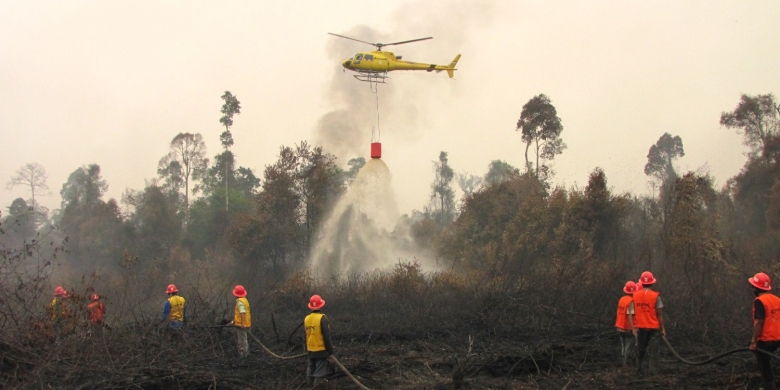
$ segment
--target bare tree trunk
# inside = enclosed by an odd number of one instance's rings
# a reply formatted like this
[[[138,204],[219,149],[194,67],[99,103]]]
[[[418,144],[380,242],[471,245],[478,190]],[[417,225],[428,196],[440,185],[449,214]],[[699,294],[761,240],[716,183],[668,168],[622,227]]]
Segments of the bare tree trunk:
[[[32,209],[34,213],[36,209],[35,204],[35,189],[34,191],[35,186],[33,181],[31,181],[31,187],[32,205]]]
[[[189,174],[188,172],[185,176],[185,218],[184,223],[185,227],[188,223],[189,219]]]
[[[229,210],[229,203],[228,182],[228,166],[229,162],[227,160],[227,154],[225,154],[225,166],[226,164],[225,173],[225,179],[226,199],[226,212],[230,211]]]
[[[539,146],[538,137],[535,142],[536,146],[536,176],[538,179],[539,175]]]

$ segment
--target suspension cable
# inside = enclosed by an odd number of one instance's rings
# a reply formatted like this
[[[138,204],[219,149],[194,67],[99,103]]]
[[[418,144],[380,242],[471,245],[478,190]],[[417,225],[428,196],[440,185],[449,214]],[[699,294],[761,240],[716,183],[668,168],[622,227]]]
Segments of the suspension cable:
[[[377,137],[378,138],[374,139],[374,135],[372,130],[372,142],[380,142],[381,138],[380,117],[379,104],[379,100],[378,83],[375,83],[375,91],[373,91],[375,95],[376,99],[376,105],[377,127],[376,125],[377,133]]]

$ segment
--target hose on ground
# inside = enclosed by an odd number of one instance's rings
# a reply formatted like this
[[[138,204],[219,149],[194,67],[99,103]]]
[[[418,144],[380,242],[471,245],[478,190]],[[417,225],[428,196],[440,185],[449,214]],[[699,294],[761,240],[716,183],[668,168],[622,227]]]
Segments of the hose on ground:
[[[662,336],[663,341],[675,357],[682,362],[686,364],[695,366],[702,365],[713,362],[722,358],[728,355],[739,352],[755,352],[747,348],[738,348],[724,352],[705,360],[696,362],[685,359],[678,354],[674,349],[665,336]],[[773,358],[780,360],[780,356],[774,354],[764,350],[758,349],[754,351],[765,354]]]
[[[338,366],[356,385],[360,388],[364,390],[370,390],[369,388],[365,386],[354,377],[346,368],[334,355],[330,355],[328,359],[330,360]]]
[[[299,358],[307,356],[306,355],[306,353],[290,356],[284,356],[278,355],[265,346],[260,340],[249,331],[247,331],[247,332],[251,338],[255,340],[264,350],[272,356],[278,359],[283,360],[290,360]]]
[[[278,355],[265,346],[258,338],[251,333],[252,332],[247,331],[250,337],[256,341],[265,351],[275,358],[283,360],[290,360],[299,358],[307,356],[306,353],[290,356],[284,356]],[[330,355],[328,359],[339,367],[358,387],[364,390],[369,390],[371,389],[365,386],[354,377],[346,368],[334,355]]]

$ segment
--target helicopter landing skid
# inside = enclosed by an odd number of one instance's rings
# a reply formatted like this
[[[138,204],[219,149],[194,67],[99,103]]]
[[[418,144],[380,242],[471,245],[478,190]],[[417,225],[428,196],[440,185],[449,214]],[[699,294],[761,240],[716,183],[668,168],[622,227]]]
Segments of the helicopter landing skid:
[[[387,72],[360,72],[359,70],[358,74],[353,75],[357,80],[365,82],[376,83],[386,83],[386,81],[389,77],[387,76]]]

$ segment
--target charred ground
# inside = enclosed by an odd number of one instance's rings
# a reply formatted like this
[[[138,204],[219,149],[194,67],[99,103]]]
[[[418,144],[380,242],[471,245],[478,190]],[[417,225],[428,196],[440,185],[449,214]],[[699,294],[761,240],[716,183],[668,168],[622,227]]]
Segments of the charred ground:
[[[376,389],[670,389],[747,389],[759,383],[752,355],[735,354],[707,366],[691,367],[673,361],[673,357],[665,352],[661,373],[640,378],[619,363],[618,342],[609,313],[600,318],[569,310],[556,310],[539,303],[529,295],[490,292],[488,284],[466,289],[466,279],[449,273],[423,274],[412,264],[401,264],[393,271],[319,285],[305,273],[252,300],[253,334],[276,353],[288,356],[303,352],[303,335],[299,325],[306,314],[305,295],[312,290],[320,291],[328,302],[324,311],[331,319],[336,356],[365,386]],[[34,389],[61,388],[97,389],[112,388],[169,389],[305,389],[305,359],[279,360],[262,351],[258,343],[250,340],[250,357],[238,360],[232,331],[218,326],[227,322],[232,299],[220,299],[193,288],[186,294],[192,315],[183,334],[172,334],[161,327],[152,311],[139,306],[122,316],[122,322],[87,339],[84,321],[76,320],[60,344],[55,343],[44,318],[20,319],[24,325],[14,337],[4,337],[0,352],[0,378],[5,388]],[[682,355],[693,359],[739,346],[750,337],[745,325],[743,338],[708,337],[672,319],[668,337]],[[329,375],[331,389],[357,389],[342,372],[331,365]],[[77,294],[70,301],[72,308],[87,303]]]

